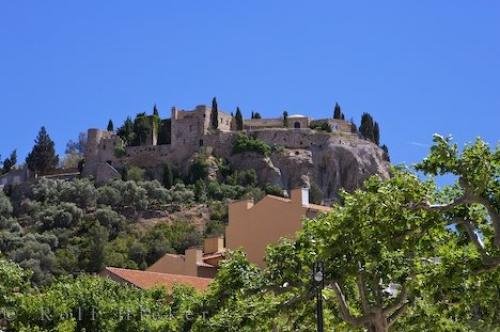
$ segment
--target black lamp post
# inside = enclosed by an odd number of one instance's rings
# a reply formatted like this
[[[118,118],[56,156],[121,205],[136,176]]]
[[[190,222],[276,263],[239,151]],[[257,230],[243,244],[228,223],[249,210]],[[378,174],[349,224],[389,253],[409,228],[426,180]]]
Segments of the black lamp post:
[[[314,263],[313,274],[313,282],[315,287],[316,293],[316,308],[317,332],[324,332],[323,309],[323,304],[322,291],[324,287],[324,266],[322,262],[318,261]]]

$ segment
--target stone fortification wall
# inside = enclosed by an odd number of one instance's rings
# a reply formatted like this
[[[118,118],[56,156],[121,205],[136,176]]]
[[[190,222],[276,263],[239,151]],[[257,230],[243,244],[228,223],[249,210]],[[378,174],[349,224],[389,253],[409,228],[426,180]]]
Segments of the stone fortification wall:
[[[283,127],[283,118],[270,118],[266,119],[248,119],[244,120],[244,129],[251,130],[251,129],[268,128],[278,128]]]
[[[229,114],[224,112],[219,111],[218,114],[219,120],[218,129],[222,131],[230,131],[235,129],[235,125],[233,117]]]
[[[343,120],[337,119],[328,119],[328,123],[329,123],[331,127],[333,132],[340,132],[351,133],[351,123]]]
[[[289,149],[298,149],[321,148],[329,144],[337,144],[351,146],[369,144],[368,142],[357,138],[357,136],[349,133],[339,132],[328,133],[307,128],[302,129],[278,128],[269,129],[247,130],[239,132],[220,133],[207,135],[203,138],[205,146],[209,146],[215,155],[226,157],[231,155],[232,151],[233,142],[235,138],[239,133],[243,133],[263,141],[271,145],[279,145]]]

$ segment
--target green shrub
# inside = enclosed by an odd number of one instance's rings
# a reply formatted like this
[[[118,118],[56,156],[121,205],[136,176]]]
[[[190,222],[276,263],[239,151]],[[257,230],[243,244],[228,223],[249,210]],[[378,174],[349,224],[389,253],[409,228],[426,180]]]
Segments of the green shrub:
[[[253,169],[248,169],[250,170],[237,171],[228,177],[227,182],[227,183],[232,185],[251,186],[255,186],[257,182],[257,175],[255,170]]]
[[[330,125],[327,121],[312,121],[309,127],[314,130],[324,131],[328,132],[332,132],[332,129]]]
[[[115,147],[114,151],[114,155],[116,158],[120,158],[125,156],[126,155],[126,151],[122,144],[119,146]]]
[[[265,156],[269,156],[271,152],[271,148],[268,144],[263,141],[256,138],[249,137],[240,133],[236,138],[234,142],[233,149],[233,154],[241,153],[246,152],[256,152],[261,154]]]
[[[268,184],[265,185],[264,190],[266,194],[272,195],[279,196],[283,197],[283,189],[280,187],[276,185],[273,185],[268,183]]]
[[[188,176],[191,183],[194,183],[199,180],[203,180],[207,178],[208,174],[208,164],[206,156],[199,155],[196,159],[195,159],[190,167]]]
[[[144,179],[145,170],[135,166],[133,166],[129,168],[127,172],[127,180],[129,180],[137,182],[143,181]]]

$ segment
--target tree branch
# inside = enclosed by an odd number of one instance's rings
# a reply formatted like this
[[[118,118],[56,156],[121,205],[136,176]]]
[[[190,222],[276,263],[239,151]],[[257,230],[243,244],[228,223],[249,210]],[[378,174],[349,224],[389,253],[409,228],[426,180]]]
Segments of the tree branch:
[[[363,274],[364,274],[364,271],[361,265],[361,262],[358,262],[359,272],[358,270],[357,277],[357,284],[360,296],[363,311],[365,314],[369,313],[370,308],[369,305],[367,298],[367,292]]]
[[[341,287],[338,282],[334,282],[332,285],[338,301],[340,308],[340,314],[343,320],[355,326],[363,326],[368,320],[368,316],[355,317],[351,314],[347,304]]]
[[[481,255],[486,256],[487,254],[486,249],[485,251],[484,245],[481,241],[478,235],[476,234],[475,229],[476,228],[471,221],[464,218],[457,217],[453,219],[456,224],[462,224],[464,227],[469,237],[478,250],[480,251]]]
[[[403,285],[401,290],[400,292],[392,304],[387,305],[383,310],[384,315],[391,315],[402,307],[405,303],[406,302],[408,293],[406,285]]]
[[[409,302],[407,301],[406,301],[395,311],[387,318],[389,327],[393,325],[395,321],[405,313],[408,307]]]

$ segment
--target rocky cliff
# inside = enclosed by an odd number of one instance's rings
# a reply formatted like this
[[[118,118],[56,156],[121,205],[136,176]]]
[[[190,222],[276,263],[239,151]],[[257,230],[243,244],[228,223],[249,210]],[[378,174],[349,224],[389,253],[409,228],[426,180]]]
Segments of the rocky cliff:
[[[382,150],[373,143],[352,136],[345,136],[307,130],[291,133],[297,137],[290,136],[286,137],[286,147],[280,145],[267,157],[254,152],[248,152],[232,154],[232,138],[218,136],[218,143],[213,145],[213,153],[218,156],[227,158],[233,168],[237,170],[255,169],[262,184],[269,183],[288,189],[303,186],[311,188],[321,192],[321,198],[326,204],[338,199],[338,191],[343,188],[349,191],[358,188],[367,177],[377,174],[385,178],[389,176],[389,163],[384,160]],[[276,135],[270,135],[269,131],[252,133],[257,138],[262,140],[276,147],[276,142],[282,142],[284,137],[281,131]]]

